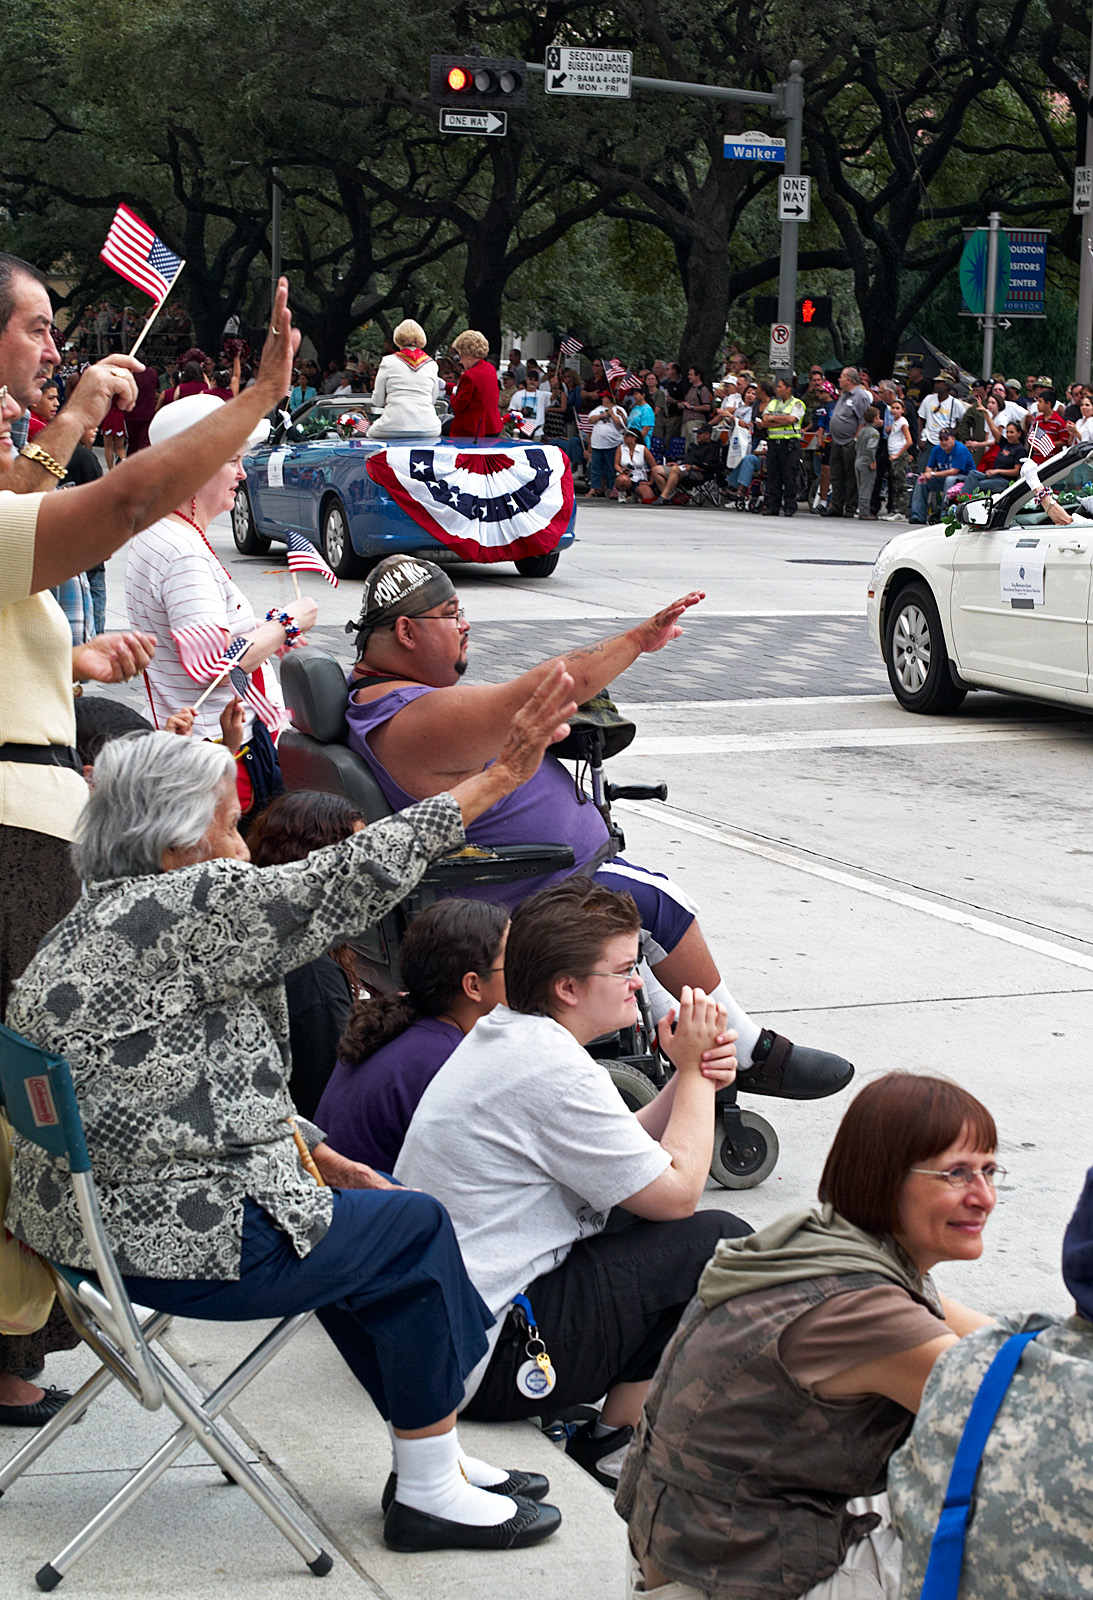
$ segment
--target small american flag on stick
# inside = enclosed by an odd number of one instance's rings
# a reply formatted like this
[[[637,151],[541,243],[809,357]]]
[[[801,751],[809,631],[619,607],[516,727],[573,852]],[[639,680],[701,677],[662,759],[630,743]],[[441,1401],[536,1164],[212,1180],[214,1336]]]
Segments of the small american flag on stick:
[[[170,291],[184,264],[184,260],[169,249],[158,237],[128,206],[121,204],[117,209],[99,257],[130,283],[150,296],[159,307]]]
[[[582,342],[571,336],[562,340],[559,348],[561,354],[566,356],[575,355],[583,349]]]
[[[605,365],[605,375],[608,380],[613,382],[625,376],[626,370],[620,361],[616,358],[611,358]]]
[[[1056,445],[1049,434],[1034,421],[1029,428],[1028,439],[1028,449],[1030,455],[1037,454],[1042,461],[1055,452]]]
[[[222,627],[205,624],[197,624],[171,631],[181,663],[188,675],[196,682],[203,684],[223,676],[230,664],[230,658],[225,647],[224,631]]]
[[[620,380],[619,385],[620,392],[626,392],[641,389],[641,380],[632,374],[627,374]]]
[[[289,530],[286,535],[288,565],[292,572],[311,571],[318,572],[333,588],[338,586],[338,578],[316,547],[305,537],[297,532]]]

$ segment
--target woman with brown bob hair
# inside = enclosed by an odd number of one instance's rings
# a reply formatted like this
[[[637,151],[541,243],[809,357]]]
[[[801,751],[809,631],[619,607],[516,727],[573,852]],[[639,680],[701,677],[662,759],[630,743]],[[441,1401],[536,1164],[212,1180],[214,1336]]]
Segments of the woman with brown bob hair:
[[[631,1527],[632,1593],[667,1600],[897,1600],[901,1550],[885,1511],[865,1502],[885,1488],[888,1460],[909,1432],[934,1361],[959,1338],[992,1320],[938,1293],[928,1274],[939,1262],[977,1260],[1002,1171],[993,1160],[998,1137],[991,1113],[955,1082],[894,1072],[864,1087],[843,1118],[823,1171],[817,1208],[792,1213],[749,1237],[720,1241],[655,1377],[637,1438],[623,1470],[616,1505]]]

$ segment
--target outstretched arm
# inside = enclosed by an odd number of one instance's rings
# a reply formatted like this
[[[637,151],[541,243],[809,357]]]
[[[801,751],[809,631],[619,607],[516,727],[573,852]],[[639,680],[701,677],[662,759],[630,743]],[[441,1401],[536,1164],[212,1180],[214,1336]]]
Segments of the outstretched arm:
[[[413,700],[370,738],[377,756],[404,790],[423,799],[480,769],[497,755],[515,712],[562,658],[574,684],[573,699],[580,705],[604,688],[643,654],[659,651],[682,633],[681,621],[687,611],[705,597],[703,591],[692,591],[646,620],[606,640],[549,661],[504,684],[485,686],[452,686]]]

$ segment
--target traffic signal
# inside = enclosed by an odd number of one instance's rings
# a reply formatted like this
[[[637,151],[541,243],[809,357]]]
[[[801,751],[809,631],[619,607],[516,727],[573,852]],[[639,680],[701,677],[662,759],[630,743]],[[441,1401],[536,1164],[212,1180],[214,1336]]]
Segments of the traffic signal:
[[[832,320],[832,299],[827,296],[807,296],[797,302],[797,319],[800,325],[830,328]]]
[[[777,322],[778,301],[775,295],[757,295],[753,297],[752,308],[753,319],[760,327]]]
[[[526,106],[527,88],[526,64],[523,60],[431,55],[430,60],[430,102],[439,106],[459,106],[469,109],[502,109]]]

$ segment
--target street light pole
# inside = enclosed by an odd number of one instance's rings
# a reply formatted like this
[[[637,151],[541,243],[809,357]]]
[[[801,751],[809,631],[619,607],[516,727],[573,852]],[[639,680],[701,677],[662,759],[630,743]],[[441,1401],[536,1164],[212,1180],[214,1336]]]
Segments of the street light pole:
[[[787,370],[791,378],[794,368],[795,324],[797,289],[798,240],[799,224],[797,220],[784,220],[781,225],[781,244],[778,289],[778,321],[790,329],[789,339],[778,370]],[[785,177],[800,176],[803,135],[804,63],[794,59],[790,64],[787,82],[782,87],[782,110],[786,120]]]
[[[1093,214],[1087,211],[1082,218],[1082,237],[1080,251],[1078,308],[1075,365],[1075,379],[1082,384],[1090,384],[1093,365]],[[1093,34],[1091,34],[1090,66],[1087,81],[1087,109],[1085,151],[1085,163],[1089,165],[1093,151]]]
[[[986,273],[984,292],[984,330],[981,374],[988,379],[993,369],[995,330],[997,324],[996,313],[997,278],[999,246],[1000,212],[993,211],[989,214]]]
[[[270,310],[272,315],[278,281],[281,274],[281,203],[282,199],[279,168],[274,165],[271,169],[271,267]]]

